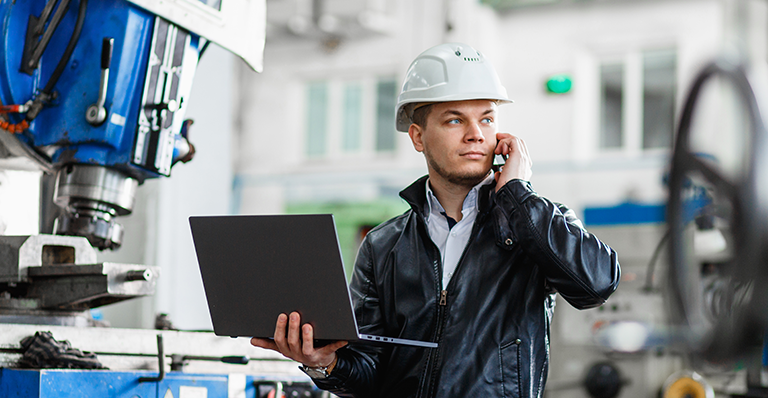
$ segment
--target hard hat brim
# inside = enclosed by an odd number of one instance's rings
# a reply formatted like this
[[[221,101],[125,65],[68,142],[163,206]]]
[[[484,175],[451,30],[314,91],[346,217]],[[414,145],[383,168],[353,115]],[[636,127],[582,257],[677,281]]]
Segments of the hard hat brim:
[[[438,100],[439,101],[432,100],[430,101],[414,99],[415,100],[399,104],[396,115],[396,130],[400,132],[407,132],[412,122],[411,117],[406,113],[406,106],[414,103],[427,103],[429,104],[445,102],[454,102],[474,100],[487,100],[496,102],[499,105],[514,103],[514,101],[507,98],[499,99],[480,97],[478,98],[469,98]]]

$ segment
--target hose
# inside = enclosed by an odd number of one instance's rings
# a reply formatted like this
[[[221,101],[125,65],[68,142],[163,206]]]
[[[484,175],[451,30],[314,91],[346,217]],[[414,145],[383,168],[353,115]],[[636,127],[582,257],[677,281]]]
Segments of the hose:
[[[88,0],[80,0],[77,20],[68,44],[62,56],[42,92],[46,94],[50,95],[53,89],[70,60],[81,33],[85,18]]]
[[[28,129],[29,125],[27,120],[23,120],[18,123],[11,123],[3,118],[0,118],[0,128],[1,128],[13,134],[22,132]],[[1,100],[0,102],[0,114],[15,113],[22,113],[26,112],[29,108],[31,102],[23,105],[3,105]]]
[[[645,283],[643,290],[648,293],[653,292],[654,276],[655,265],[662,251],[663,246],[665,242],[669,239],[670,233],[669,228],[667,230],[659,241],[647,266],[646,278]]]

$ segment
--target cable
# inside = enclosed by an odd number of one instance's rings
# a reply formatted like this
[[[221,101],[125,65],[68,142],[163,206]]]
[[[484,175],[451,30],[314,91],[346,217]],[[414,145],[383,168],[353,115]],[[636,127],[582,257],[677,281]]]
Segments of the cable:
[[[70,39],[64,52],[52,74],[45,86],[32,102],[27,112],[25,118],[28,123],[34,120],[47,102],[56,96],[53,89],[70,60],[80,36],[84,23],[88,0],[80,0],[77,20]]]
[[[77,20],[68,44],[60,60],[42,92],[45,94],[50,95],[53,89],[71,58],[71,56],[78,41],[83,27],[85,18],[88,0],[80,0]]]
[[[645,284],[643,290],[649,293],[653,291],[653,284],[655,265],[660,254],[661,254],[664,243],[669,239],[670,234],[670,230],[668,228],[662,237],[659,241],[649,262],[647,267],[646,278]]]
[[[31,75],[33,70],[36,69],[43,54],[50,42],[53,35],[58,28],[61,21],[68,8],[70,0],[65,0],[60,5],[58,0],[49,0],[43,10],[39,18],[36,18],[34,27],[30,24],[34,21],[30,18],[28,29],[28,34],[32,32],[32,35],[27,37],[24,53],[22,59],[21,71]],[[27,46],[32,44],[35,41],[33,37],[39,37],[39,41],[28,51]],[[56,11],[50,21],[48,20],[53,10],[56,6]],[[48,25],[46,29],[46,22]]]
[[[25,105],[0,105],[0,114],[5,113],[22,113],[26,111],[26,109]]]

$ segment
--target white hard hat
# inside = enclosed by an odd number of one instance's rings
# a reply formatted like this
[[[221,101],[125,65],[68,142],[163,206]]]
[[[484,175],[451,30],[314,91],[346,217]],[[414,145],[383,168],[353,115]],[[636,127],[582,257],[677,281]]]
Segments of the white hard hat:
[[[411,64],[406,74],[398,100],[396,111],[396,127],[398,131],[407,132],[411,122],[411,116],[408,111],[407,104],[442,102],[481,99],[495,100],[499,103],[511,103],[513,100],[508,99],[506,90],[501,84],[495,69],[481,53],[469,45],[458,43],[446,43],[430,48],[419,55]]]

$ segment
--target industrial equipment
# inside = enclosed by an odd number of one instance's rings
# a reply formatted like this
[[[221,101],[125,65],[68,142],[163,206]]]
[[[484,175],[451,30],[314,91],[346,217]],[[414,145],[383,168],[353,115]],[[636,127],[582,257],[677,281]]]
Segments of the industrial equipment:
[[[766,342],[768,327],[768,279],[766,242],[768,238],[768,140],[762,108],[764,103],[760,73],[749,69],[743,59],[722,57],[704,66],[692,84],[682,108],[668,180],[670,194],[667,210],[667,230],[660,239],[646,276],[646,292],[653,292],[653,264],[662,246],[668,242],[669,258],[663,294],[668,319],[609,319],[595,333],[596,341],[614,356],[657,354],[679,358],[678,370],[669,375],[660,392],[664,398],[768,397],[768,352]],[[740,140],[739,145],[729,145],[694,135],[694,114],[705,85],[716,80],[717,94],[729,93],[724,87],[733,88],[734,97],[728,97],[737,111],[732,114],[736,122],[731,131],[719,133],[715,140],[729,141]],[[701,146],[706,142],[712,147],[738,148],[732,153],[714,154]]]
[[[693,83],[682,111],[670,173],[670,193],[668,217],[670,236],[669,300],[672,329],[679,339],[678,343],[695,358],[720,365],[741,362],[746,369],[747,391],[739,397],[767,397],[768,389],[763,376],[768,360],[764,353],[768,328],[768,277],[766,244],[768,237],[768,135],[761,107],[765,107],[757,89],[765,86],[754,83],[744,63],[733,59],[721,58],[704,67]],[[736,90],[736,100],[745,118],[744,155],[738,170],[729,170],[718,163],[716,158],[698,153],[692,142],[692,119],[703,85],[715,78],[721,78]],[[715,228],[722,234],[728,256],[714,261],[703,261],[694,251],[696,230]],[[703,196],[707,197],[702,206],[693,204]]]
[[[54,187],[49,197],[42,198],[42,235],[0,237],[0,396],[9,397],[197,397],[258,397],[266,395],[265,388],[284,392],[291,383],[294,392],[306,380],[290,362],[254,348],[247,342],[216,337],[212,333],[105,328],[90,315],[92,308],[154,293],[160,267],[135,264],[98,263],[95,250],[112,250],[122,245],[123,229],[116,219],[132,212],[137,188],[148,179],[170,176],[174,164],[191,160],[195,151],[187,133],[192,123],[184,117],[197,64],[211,41],[241,57],[254,71],[261,71],[266,24],[265,0],[32,0],[26,1],[2,0],[0,10],[0,168],[41,170]],[[44,330],[53,338],[71,341],[76,348],[96,353],[108,370],[62,370],[14,369],[23,353],[22,339]]]
[[[0,11],[3,33],[0,45],[0,128],[0,167],[17,167],[21,160],[46,173],[55,182],[51,197],[40,201],[57,205],[44,206],[43,219],[53,219],[49,235],[23,238],[0,236],[0,243],[7,250],[0,278],[0,290],[4,291],[4,314],[35,310],[48,311],[86,309],[140,295],[152,294],[159,271],[150,267],[92,266],[57,266],[95,264],[95,254],[88,253],[90,245],[100,250],[117,248],[122,244],[123,229],[116,219],[132,212],[136,190],[146,179],[169,176],[174,163],[190,161],[195,151],[186,134],[191,123],[183,118],[198,59],[212,40],[243,58],[255,71],[261,69],[265,29],[265,1],[187,1],[164,2],[111,0],[107,1],[42,0],[21,2],[2,1]],[[106,275],[111,287],[102,286],[98,299],[71,284],[67,291],[64,280],[82,279],[79,275]],[[79,293],[86,295],[62,300],[52,297]],[[77,242],[68,236],[84,237],[88,243]],[[117,285],[132,294],[115,290]]]
[[[670,200],[669,213],[671,266],[670,273],[673,318],[689,331],[693,344],[703,354],[714,359],[734,357],[745,353],[756,344],[758,348],[762,346],[763,335],[768,325],[768,314],[765,310],[768,300],[768,292],[764,287],[768,279],[765,247],[768,224],[768,191],[767,134],[758,101],[743,66],[724,60],[720,60],[707,66],[699,75],[693,85],[681,117],[670,177]],[[690,139],[691,120],[698,95],[704,83],[713,76],[723,76],[736,87],[749,117],[750,136],[745,172],[735,176],[724,173],[714,161],[697,155],[691,148]],[[711,272],[717,275],[722,288],[713,292],[713,287],[702,286],[699,276],[703,273],[688,249],[690,236],[686,236],[692,221],[706,210],[714,219],[724,221],[729,236],[726,240],[731,246],[732,258],[722,262]],[[704,186],[712,200],[702,209],[691,208],[692,190]],[[706,294],[719,296],[706,301],[701,297]]]
[[[34,161],[39,168],[57,177],[53,201],[64,210],[56,223],[55,234],[83,236],[101,250],[120,247],[123,229],[114,218],[131,213],[137,186],[147,179],[170,175],[173,164],[191,159],[193,149],[187,138],[184,113],[198,58],[211,40],[241,56],[256,70],[260,70],[264,39],[264,1],[203,1],[185,0],[173,2],[85,1],[4,1],[0,13],[3,23],[0,64],[0,96],[4,116],[2,141],[6,149],[3,158],[20,157]]]

